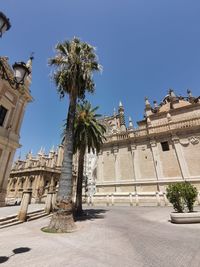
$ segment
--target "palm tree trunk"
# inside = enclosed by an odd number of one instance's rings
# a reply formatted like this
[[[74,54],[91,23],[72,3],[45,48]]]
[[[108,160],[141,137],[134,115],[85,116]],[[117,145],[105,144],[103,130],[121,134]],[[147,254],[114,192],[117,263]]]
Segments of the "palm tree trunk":
[[[48,228],[54,231],[59,232],[69,232],[74,230],[75,226],[73,216],[72,192],[72,171],[73,149],[73,143],[74,123],[76,108],[76,97],[71,96],[69,105],[67,123],[65,136],[63,161],[59,183],[59,186],[57,198],[57,209],[55,213],[54,213],[52,217]]]
[[[85,147],[82,147],[80,150],[79,156],[78,167],[78,173],[77,186],[76,203],[76,214],[77,216],[81,216],[83,212],[82,207],[82,188],[83,178],[84,162],[85,151]]]

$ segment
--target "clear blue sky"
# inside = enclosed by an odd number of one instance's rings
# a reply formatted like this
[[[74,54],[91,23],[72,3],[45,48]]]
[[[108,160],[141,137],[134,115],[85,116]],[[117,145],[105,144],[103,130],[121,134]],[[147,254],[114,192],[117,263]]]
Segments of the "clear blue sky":
[[[21,150],[22,157],[31,149],[35,154],[42,145],[47,150],[60,142],[61,125],[66,116],[68,100],[60,101],[54,85],[49,78],[51,70],[47,63],[48,58],[54,56],[54,47],[57,42],[77,36],[95,46],[100,62],[103,67],[103,74],[95,75],[96,87],[96,93],[90,99],[93,105],[100,105],[100,114],[112,114],[113,108],[118,106],[120,99],[124,105],[127,118],[130,114],[135,122],[143,118],[144,102],[144,97],[148,96],[151,101],[155,100],[160,101],[167,92],[168,88],[174,88],[177,94],[186,95],[186,89],[191,88],[194,95],[200,95],[200,0],[194,0],[111,0],[44,0],[38,1],[16,0],[1,1],[1,9],[10,19],[12,27],[3,37],[0,41],[1,47],[1,55],[9,56],[11,65],[15,61],[26,61],[31,51],[35,51],[35,59],[33,63],[33,79],[31,89],[32,94],[35,100],[27,107],[21,131],[21,140],[22,148],[17,153]]]

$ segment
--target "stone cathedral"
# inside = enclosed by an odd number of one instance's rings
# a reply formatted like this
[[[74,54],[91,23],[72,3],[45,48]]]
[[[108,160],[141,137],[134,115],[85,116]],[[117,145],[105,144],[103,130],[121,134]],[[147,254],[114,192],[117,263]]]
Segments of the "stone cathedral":
[[[93,205],[98,204],[116,205],[120,204],[131,205],[167,205],[168,202],[165,195],[166,187],[169,183],[184,181],[190,181],[200,192],[200,97],[194,97],[188,89],[186,97],[177,96],[173,90],[169,90],[168,95],[164,97],[160,104],[154,101],[153,107],[146,97],[145,102],[145,112],[144,119],[138,122],[135,128],[130,117],[128,128],[126,125],[124,107],[120,101],[118,112],[111,116],[107,116],[101,119],[102,123],[107,127],[106,139],[98,156],[87,155],[86,160],[86,175],[89,176],[88,184],[93,189],[88,191],[88,203]],[[30,185],[35,191],[35,199],[42,199],[48,191],[48,186],[55,184],[59,178],[62,153],[60,149],[58,152],[52,152],[47,155],[39,155],[34,159],[29,155],[25,161],[15,163],[10,176],[7,194],[7,199],[15,198],[19,198],[24,187]],[[74,174],[77,167],[74,163],[75,169]],[[35,171],[35,177],[32,172]],[[44,173],[41,179],[41,173]]]
[[[193,97],[190,90],[187,91],[187,97],[178,97],[173,90],[169,90],[168,95],[164,97],[159,105],[155,100],[153,108],[146,97],[145,102],[145,115],[143,120],[137,122],[138,127],[134,128],[130,117],[128,129],[125,124],[124,113],[124,108],[120,102],[118,113],[104,119],[104,122],[107,127],[107,139],[102,148],[101,152],[98,156],[96,174],[96,193],[94,197],[94,202],[107,202],[107,204],[123,203],[151,205],[155,204],[162,205],[168,204],[165,194],[167,185],[174,182],[189,181],[193,184],[200,190],[200,97]]]

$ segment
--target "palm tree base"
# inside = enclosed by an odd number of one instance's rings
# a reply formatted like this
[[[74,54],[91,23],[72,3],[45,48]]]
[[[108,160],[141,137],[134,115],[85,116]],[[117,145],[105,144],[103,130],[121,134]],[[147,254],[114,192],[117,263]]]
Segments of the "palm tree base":
[[[59,201],[57,200],[56,207],[57,205],[55,212],[54,212],[49,224],[48,229],[51,231],[59,233],[64,233],[71,232],[76,230],[76,227],[74,221],[73,214],[72,209],[73,211],[72,202],[70,201],[63,200]]]
[[[59,233],[65,233],[72,232],[76,230],[76,226],[74,222],[73,214],[69,214],[68,212],[64,211],[58,211],[54,213],[52,217],[49,225],[47,228],[51,231]]]

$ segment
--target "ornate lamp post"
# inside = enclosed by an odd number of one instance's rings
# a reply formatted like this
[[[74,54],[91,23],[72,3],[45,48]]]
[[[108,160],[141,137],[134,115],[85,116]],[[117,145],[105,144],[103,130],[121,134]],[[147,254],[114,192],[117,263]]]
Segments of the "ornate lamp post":
[[[21,85],[23,85],[27,76],[29,75],[31,71],[30,70],[26,65],[24,62],[15,62],[17,63],[13,64],[14,76],[14,80],[16,84],[16,86]]]
[[[1,38],[5,31],[6,31],[10,29],[11,25],[8,18],[5,16],[3,12],[0,12],[0,36]]]
[[[13,64],[14,76],[9,74],[9,71],[6,69],[5,64],[5,59],[0,57],[0,78],[2,78],[4,80],[8,81],[9,85],[14,89],[16,89],[20,86],[18,85],[23,85],[27,77],[30,73],[31,72],[28,66],[23,62],[15,62],[17,63]],[[31,57],[31,61],[33,58],[34,57]]]
[[[0,58],[0,77],[3,79],[8,81],[11,87],[15,89],[18,88],[19,85],[23,85],[27,76],[30,74],[30,70],[26,65],[24,62],[18,62],[13,65],[14,75],[14,77],[10,77],[5,67],[3,58]],[[10,29],[11,25],[8,18],[7,18],[3,12],[0,12],[0,36],[1,38],[4,33],[4,32]]]

